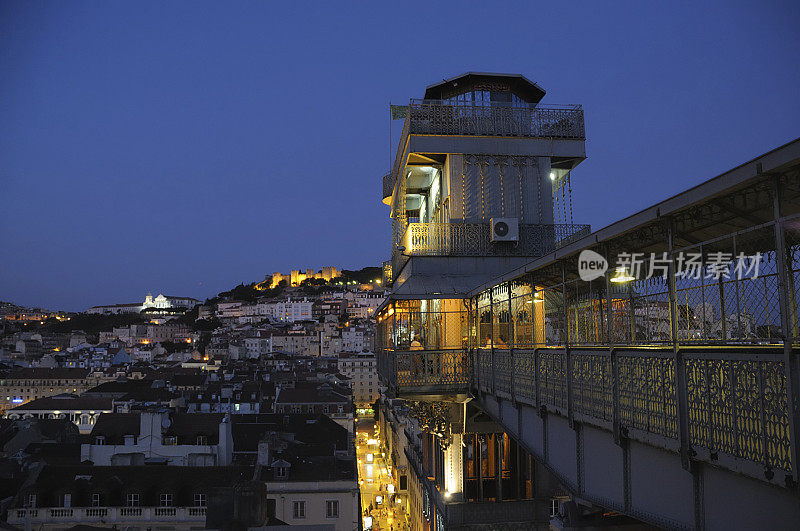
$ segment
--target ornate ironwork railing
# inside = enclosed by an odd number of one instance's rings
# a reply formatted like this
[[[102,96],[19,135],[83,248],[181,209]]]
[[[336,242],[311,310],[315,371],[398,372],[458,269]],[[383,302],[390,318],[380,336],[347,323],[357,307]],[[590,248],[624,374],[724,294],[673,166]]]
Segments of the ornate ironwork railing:
[[[584,116],[582,107],[578,105],[568,106],[542,105],[534,107],[505,104],[495,102],[490,105],[475,105],[471,102],[446,102],[438,100],[426,100],[412,99],[409,106],[407,122],[410,122],[409,133],[430,134],[466,135],[520,136],[574,139],[585,140]]]
[[[480,391],[507,398],[606,429],[617,430],[624,436],[678,451],[681,424],[688,426],[689,446],[694,457],[763,479],[781,481],[792,472],[791,449],[783,352],[781,348],[729,346],[686,349],[677,361],[671,347],[623,348],[613,352],[599,349],[546,347],[529,350],[478,348],[470,352],[463,350],[412,351],[383,350],[378,357],[381,377],[399,394],[408,396],[437,393],[464,393],[471,386]],[[687,417],[680,418],[679,395],[685,396]],[[681,381],[677,376],[677,368],[686,376]]]
[[[461,349],[443,350],[389,350],[383,349],[378,356],[378,369],[383,379],[400,393],[406,391],[413,392],[424,392],[428,390],[444,390],[460,392],[466,392],[471,381],[471,368],[467,351]]]
[[[585,140],[585,128],[583,108],[579,105],[560,105],[516,106],[495,102],[490,105],[476,105],[465,102],[447,102],[439,100],[429,100],[411,99],[408,111],[398,145],[392,171],[383,177],[383,198],[391,196],[399,173],[403,163],[408,134],[427,134],[481,136],[510,136],[533,137]]]
[[[490,223],[409,223],[400,243],[405,249],[404,254],[418,256],[541,256],[553,251],[565,242],[589,234],[589,225],[569,224],[541,225],[537,224],[519,224],[519,242],[492,242],[490,238]]]
[[[477,349],[474,354],[474,387],[481,391],[503,396],[610,430],[616,418],[620,432],[629,437],[675,450],[680,447],[679,428],[682,421],[687,424],[691,451],[695,457],[763,479],[781,481],[792,469],[783,349],[773,347],[731,347],[686,348],[678,362],[686,381],[680,388],[676,376],[676,360],[672,348],[662,347],[620,349],[613,354],[607,350],[583,348],[543,348],[528,350]],[[678,394],[686,396],[688,418],[680,419]]]

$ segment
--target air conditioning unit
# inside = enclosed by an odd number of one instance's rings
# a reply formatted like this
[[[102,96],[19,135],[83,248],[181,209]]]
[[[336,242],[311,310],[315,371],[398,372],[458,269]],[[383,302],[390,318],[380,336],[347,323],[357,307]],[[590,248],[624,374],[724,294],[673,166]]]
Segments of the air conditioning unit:
[[[519,233],[518,218],[490,218],[491,240],[493,242],[508,241],[519,241]]]

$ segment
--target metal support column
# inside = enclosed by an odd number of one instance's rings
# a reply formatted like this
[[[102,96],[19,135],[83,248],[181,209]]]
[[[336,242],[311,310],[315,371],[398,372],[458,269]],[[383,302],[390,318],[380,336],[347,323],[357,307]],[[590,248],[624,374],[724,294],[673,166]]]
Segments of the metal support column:
[[[608,310],[607,337],[609,348],[609,362],[612,375],[612,426],[614,439],[615,443],[620,444],[621,440],[620,433],[619,403],[618,369],[616,350],[614,344],[614,338],[612,304],[611,283],[610,281],[611,271],[607,271],[604,277],[607,304]],[[610,259],[609,249],[606,245],[604,249],[607,259]],[[629,289],[629,301],[630,299],[630,287]]]
[[[515,334],[516,324],[513,317],[512,308],[512,284],[509,280],[507,284],[508,288],[508,341],[507,341],[509,352],[509,382],[510,384],[509,393],[511,397],[512,403],[516,404],[516,395],[514,385],[514,372],[514,354],[516,342]]]
[[[691,452],[689,437],[689,427],[688,404],[686,381],[686,368],[683,361],[678,341],[677,318],[677,294],[674,249],[674,227],[672,219],[665,219],[668,239],[668,286],[670,310],[670,318],[675,376],[675,389],[677,402],[678,424],[678,433],[680,445],[681,462],[684,469],[690,470],[691,464]]]
[[[503,438],[503,433],[494,433],[495,459],[496,485],[495,499],[498,503],[503,500],[502,479],[502,464]]]
[[[484,501],[483,490],[483,469],[482,465],[483,459],[483,453],[482,446],[483,442],[480,438],[485,438],[487,441],[487,450],[488,448],[488,435],[484,434],[478,434],[474,436],[474,455],[476,466],[477,488],[477,497],[478,501]]]
[[[570,348],[571,340],[569,332],[568,319],[567,293],[566,290],[566,263],[562,259],[561,263],[562,267],[562,286],[563,304],[564,326],[565,339],[564,343],[565,359],[565,375],[567,386],[567,409],[569,426],[574,428],[573,404],[572,383],[572,362]]]
[[[796,316],[792,314],[789,299],[793,299],[795,295],[788,291],[789,283],[784,229],[781,219],[779,176],[772,176],[773,207],[775,222],[775,233],[776,255],[778,268],[779,296],[783,336],[783,354],[786,385],[790,447],[792,472],[791,482],[798,483],[798,444],[800,421],[798,409],[800,402],[798,380],[798,358],[793,352],[792,346],[791,327],[796,320]]]
[[[489,328],[490,330],[490,351],[491,373],[491,384],[492,394],[496,396],[495,360],[495,354],[494,349],[495,341],[494,316],[493,293],[494,289],[493,287],[489,289],[489,301],[490,303],[489,308],[490,316],[489,314],[490,324]]]
[[[723,284],[722,275],[717,279],[718,287],[718,291],[720,304],[721,324],[721,337],[723,342],[728,342],[727,329],[727,317],[725,305],[724,289]]]

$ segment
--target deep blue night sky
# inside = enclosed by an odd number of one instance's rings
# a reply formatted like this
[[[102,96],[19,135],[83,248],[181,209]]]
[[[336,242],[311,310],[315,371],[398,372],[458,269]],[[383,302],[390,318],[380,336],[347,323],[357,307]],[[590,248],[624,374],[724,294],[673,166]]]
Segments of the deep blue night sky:
[[[561,3],[528,2],[352,4],[341,2],[168,2],[3,2],[0,12],[0,299],[58,309],[80,310],[92,305],[139,301],[148,291],[203,298],[274,271],[329,265],[356,269],[388,259],[388,209],[380,201],[380,177],[388,168],[387,104],[421,96],[426,85],[469,70],[523,73],[549,91],[544,103],[581,103],[586,109],[588,159],[572,174],[576,220],[599,228],[800,136],[799,2],[719,2],[716,7],[701,7],[695,2]]]

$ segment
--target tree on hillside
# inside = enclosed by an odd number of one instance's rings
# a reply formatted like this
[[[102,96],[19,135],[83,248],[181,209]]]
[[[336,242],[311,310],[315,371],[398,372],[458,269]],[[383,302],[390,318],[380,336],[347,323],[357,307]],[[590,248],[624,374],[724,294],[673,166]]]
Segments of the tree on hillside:
[[[147,322],[147,318],[137,313],[128,313],[126,314],[107,315],[87,314],[76,314],[72,316],[70,320],[53,323],[52,328],[53,332],[69,332],[75,330],[81,330],[91,335],[95,335],[102,331],[109,331],[113,328],[145,323]]]

